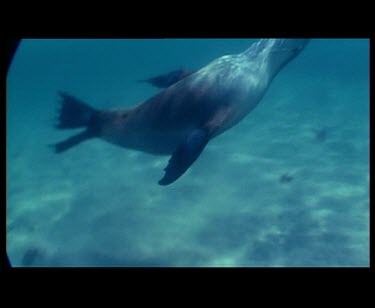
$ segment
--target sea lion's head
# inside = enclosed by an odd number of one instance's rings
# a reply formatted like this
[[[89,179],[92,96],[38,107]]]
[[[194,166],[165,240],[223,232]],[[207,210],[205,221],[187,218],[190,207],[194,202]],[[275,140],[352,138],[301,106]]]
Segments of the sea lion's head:
[[[271,45],[269,52],[269,57],[268,59],[270,68],[270,72],[273,76],[277,74],[282,68],[299,54],[307,45],[310,39],[280,39],[276,40],[269,40]]]
[[[261,64],[266,63],[268,72],[271,79],[289,62],[299,54],[306,46],[311,39],[261,39],[261,40],[251,45],[244,53],[247,57],[255,60],[255,63]]]

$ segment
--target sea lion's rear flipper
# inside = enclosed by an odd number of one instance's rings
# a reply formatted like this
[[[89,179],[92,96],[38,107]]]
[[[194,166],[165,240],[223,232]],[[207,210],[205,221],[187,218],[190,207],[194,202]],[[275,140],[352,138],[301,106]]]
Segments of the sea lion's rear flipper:
[[[80,143],[82,143],[81,142],[94,137],[91,133],[86,130],[70,137],[63,141],[52,145],[55,151],[55,153],[59,153],[63,152]]]
[[[170,184],[176,180],[186,172],[188,168],[192,165],[199,156],[208,142],[209,138],[208,132],[204,129],[196,129],[187,137],[186,141],[179,146],[175,151],[170,159],[168,164],[165,169],[165,174],[163,178],[159,181],[159,184],[164,186]]]
[[[166,88],[179,81],[192,74],[193,72],[189,70],[181,69],[177,70],[176,70],[169,72],[169,73],[157,76],[145,80],[141,80],[138,82],[145,82],[149,83],[154,86],[160,88]]]
[[[61,110],[59,114],[58,121],[56,128],[61,129],[70,129],[82,127],[87,127],[84,131],[77,134],[63,141],[53,145],[56,153],[61,153],[78,144],[86,140],[98,136],[99,122],[98,111],[82,101],[64,92],[58,92],[62,99],[61,106]]]
[[[61,104],[61,108],[58,119],[58,123],[55,128],[62,129],[69,129],[83,127],[88,126],[90,121],[92,117],[97,111],[88,104],[64,92],[58,92],[62,99]]]

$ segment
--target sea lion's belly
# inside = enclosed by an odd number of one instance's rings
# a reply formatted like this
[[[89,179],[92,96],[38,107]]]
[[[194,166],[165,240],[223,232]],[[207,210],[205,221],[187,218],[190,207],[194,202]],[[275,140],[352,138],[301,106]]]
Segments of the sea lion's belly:
[[[187,130],[171,130],[167,131],[153,130],[134,132],[130,134],[125,133],[115,138],[110,137],[105,139],[110,142],[119,146],[149,153],[157,155],[170,155],[176,150],[177,146],[183,142],[186,138],[193,130],[185,129]]]

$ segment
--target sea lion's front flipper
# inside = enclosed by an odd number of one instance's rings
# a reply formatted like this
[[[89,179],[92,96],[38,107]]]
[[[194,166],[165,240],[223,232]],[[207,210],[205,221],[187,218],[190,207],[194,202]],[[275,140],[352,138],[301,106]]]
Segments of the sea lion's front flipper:
[[[145,80],[141,80],[138,82],[145,82],[149,83],[154,86],[160,88],[166,88],[179,81],[192,74],[193,72],[189,70],[181,69],[177,70],[176,70],[169,72],[169,73],[157,76]]]
[[[199,156],[208,142],[209,138],[208,132],[204,129],[196,129],[187,137],[186,141],[179,146],[175,151],[170,159],[168,164],[165,169],[165,174],[163,178],[159,181],[159,184],[164,186],[170,184],[176,180],[187,171],[187,170],[195,161]]]

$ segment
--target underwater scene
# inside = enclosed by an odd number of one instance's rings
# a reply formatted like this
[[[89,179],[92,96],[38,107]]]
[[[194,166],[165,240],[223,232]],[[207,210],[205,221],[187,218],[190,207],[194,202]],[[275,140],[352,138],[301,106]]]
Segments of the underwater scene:
[[[281,40],[263,40],[243,39],[22,39],[14,57],[6,79],[6,248],[12,266],[17,267],[369,267],[369,39],[312,39],[292,48]]]

